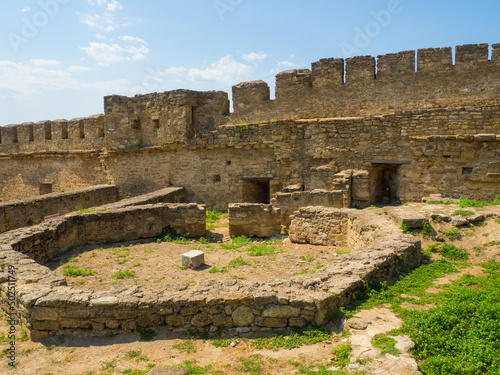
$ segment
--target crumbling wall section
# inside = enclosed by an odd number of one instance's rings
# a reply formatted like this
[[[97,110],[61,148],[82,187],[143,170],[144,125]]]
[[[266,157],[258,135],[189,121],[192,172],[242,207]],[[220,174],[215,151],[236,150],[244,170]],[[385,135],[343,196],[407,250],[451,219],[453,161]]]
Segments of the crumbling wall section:
[[[116,186],[110,185],[102,185],[88,187],[66,192],[60,192],[12,201],[0,203],[0,233],[27,226],[29,226],[43,222],[45,217],[53,215],[62,215],[73,211],[115,202],[118,198],[118,190]]]

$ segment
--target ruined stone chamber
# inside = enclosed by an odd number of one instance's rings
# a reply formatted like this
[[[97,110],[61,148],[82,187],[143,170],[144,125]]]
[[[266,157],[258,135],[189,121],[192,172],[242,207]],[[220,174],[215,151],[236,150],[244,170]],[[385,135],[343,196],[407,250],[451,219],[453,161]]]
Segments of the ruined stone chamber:
[[[356,210],[319,207],[302,208],[293,215],[289,237],[296,242],[319,244],[346,245],[353,251],[342,256],[317,273],[282,279],[248,282],[232,280],[221,282],[196,282],[192,284],[172,284],[162,290],[145,293],[138,289],[97,292],[67,286],[65,278],[57,276],[41,263],[49,257],[51,253],[66,249],[69,244],[99,243],[106,238],[124,236],[129,240],[152,236],[166,226],[198,236],[205,234],[205,208],[194,204],[159,204],[131,206],[87,213],[77,213],[27,229],[20,229],[6,233],[1,237],[0,256],[2,263],[0,277],[0,297],[5,310],[8,306],[9,296],[8,291],[9,267],[15,269],[17,313],[23,326],[34,341],[52,335],[79,336],[117,334],[130,332],[141,327],[155,327],[166,324],[169,329],[179,331],[198,328],[213,331],[223,328],[226,336],[261,334],[277,329],[327,323],[335,309],[346,304],[372,279],[383,277],[402,267],[408,268],[420,261],[420,242],[412,236],[402,234],[394,224],[369,213]],[[131,217],[138,219],[124,231],[111,231],[131,222]]]

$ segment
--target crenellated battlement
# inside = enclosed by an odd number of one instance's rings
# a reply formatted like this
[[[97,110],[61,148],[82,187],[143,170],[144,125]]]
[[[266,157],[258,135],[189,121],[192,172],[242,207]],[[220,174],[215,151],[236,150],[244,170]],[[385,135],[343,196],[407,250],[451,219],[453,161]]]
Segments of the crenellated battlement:
[[[487,44],[456,46],[454,65],[451,47],[422,49],[376,56],[361,56],[344,59],[325,59],[312,63],[311,69],[292,70],[280,73],[276,77],[276,100],[271,100],[262,95],[254,96],[257,85],[262,92],[267,92],[267,88],[261,82],[253,84],[249,82],[236,86],[237,96],[233,96],[234,104],[234,112],[230,118],[230,122],[253,121],[263,121],[271,119],[362,116],[389,113],[395,110],[436,107],[446,107],[450,105],[485,104],[498,102],[500,90],[500,44],[493,44],[492,60],[488,59],[489,48]]]
[[[69,120],[42,121],[35,123],[30,122],[17,125],[9,125],[0,127],[0,153],[26,153],[44,151],[58,151],[100,149],[104,147],[105,125],[104,115],[95,115],[84,118],[77,118]]]
[[[220,91],[201,92],[188,90],[179,90],[128,97],[115,95],[104,97],[104,114],[70,120],[45,121],[0,127],[0,154],[13,154],[54,151],[121,149],[162,145],[202,138],[222,125],[256,123],[274,120],[380,116],[407,110],[472,106],[496,105],[500,103],[500,44],[493,44],[490,60],[488,44],[459,45],[455,49],[455,65],[452,60],[452,47],[432,48],[373,56],[359,56],[346,59],[336,58],[322,59],[311,64],[311,69],[289,70],[276,75],[276,98],[271,101],[269,85],[263,81],[243,82],[232,87],[234,113],[229,112],[228,94]]]

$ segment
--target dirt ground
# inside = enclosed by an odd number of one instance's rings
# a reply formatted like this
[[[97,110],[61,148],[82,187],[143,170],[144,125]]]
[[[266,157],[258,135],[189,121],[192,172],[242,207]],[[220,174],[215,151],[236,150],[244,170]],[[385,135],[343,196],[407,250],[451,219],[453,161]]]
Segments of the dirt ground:
[[[213,374],[296,374],[298,366],[318,365],[333,366],[331,348],[351,341],[347,333],[335,333],[330,340],[292,350],[259,350],[250,345],[251,341],[235,339],[229,347],[216,348],[211,340],[173,334],[162,327],[156,329],[157,335],[152,342],[141,341],[140,336],[136,334],[98,338],[52,338],[38,344],[28,340],[16,342],[18,365],[16,369],[9,368],[5,351],[0,354],[0,373],[12,375],[50,375],[144,374],[147,368],[178,365],[190,360],[193,367],[212,366],[204,372],[190,372]],[[167,243],[158,244],[150,241],[146,243],[110,245],[99,251],[90,248],[76,249],[57,261],[67,263],[73,257],[78,257],[78,261],[69,263],[82,267],[97,270],[98,274],[88,277],[67,278],[70,284],[79,284],[84,279],[82,287],[95,289],[113,287],[115,280],[110,275],[118,269],[134,269],[133,262],[139,261],[134,278],[122,280],[133,283],[135,278],[145,288],[161,285],[161,283],[199,278],[223,279],[235,276],[249,278],[267,278],[279,269],[280,276],[302,272],[305,267],[311,270],[337,256],[336,249],[332,248],[282,243],[274,245],[284,251],[269,257],[251,257],[244,251],[220,250],[221,244],[209,244],[213,249],[198,243],[182,245]],[[476,264],[492,259],[500,261],[500,221],[497,216],[488,218],[484,223],[461,229],[461,237],[449,242],[468,250],[471,267],[434,282],[433,288],[438,292],[443,285],[467,272],[481,272]],[[207,250],[207,263],[211,266],[228,266],[229,261],[240,256],[249,262],[248,266],[228,267],[228,273],[209,273],[209,268],[199,272],[179,269],[173,265],[180,265],[180,254],[195,247]],[[413,208],[423,212],[446,213],[461,209],[456,206],[411,204]],[[2,349],[8,347],[5,337],[8,329],[6,318],[2,315],[0,325],[0,344]],[[211,231],[227,241],[227,229],[223,220]],[[378,310],[376,320],[382,318],[391,326],[395,325],[400,319],[388,312],[384,317]],[[437,235],[452,226],[448,223],[431,223]],[[469,209],[484,214],[494,213],[500,214],[499,208]],[[423,248],[437,241],[433,238],[415,234],[421,238]],[[148,271],[150,280],[144,282],[141,267]],[[60,263],[54,261],[53,266],[57,273],[61,271]],[[120,258],[116,252],[128,252],[126,256]],[[116,261],[121,258],[127,258],[123,264]],[[155,269],[156,264],[161,264],[162,270]],[[286,265],[287,273],[280,272]],[[100,254],[92,256],[93,251]],[[124,250],[123,245],[130,249]]]
[[[294,244],[280,237],[265,241],[254,238],[251,243],[236,249],[224,249],[223,247],[231,243],[228,233],[227,218],[223,216],[207,233],[206,238],[217,242],[211,243],[203,243],[198,240],[187,240],[188,243],[166,242],[159,243],[155,240],[134,241],[104,246],[86,246],[74,249],[58,257],[46,265],[61,277],[68,265],[76,269],[92,270],[92,274],[88,276],[66,276],[67,284],[80,289],[98,291],[138,286],[144,291],[162,288],[165,284],[178,283],[191,283],[207,281],[220,281],[230,279],[252,281],[285,278],[304,273],[314,273],[348,250],[327,246],[317,246],[306,244]],[[202,250],[205,254],[205,265],[194,270],[182,268],[181,255],[192,250]],[[252,246],[260,246],[272,253],[268,255],[251,255]],[[117,272],[126,272],[130,271],[121,279]]]

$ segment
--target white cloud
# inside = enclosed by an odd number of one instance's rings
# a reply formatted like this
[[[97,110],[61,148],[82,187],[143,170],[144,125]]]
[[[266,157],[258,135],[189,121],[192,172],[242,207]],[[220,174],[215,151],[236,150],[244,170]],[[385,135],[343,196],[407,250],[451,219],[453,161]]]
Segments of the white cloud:
[[[25,13],[30,11],[32,9],[28,7],[24,7],[26,8],[21,9],[21,12]]]
[[[172,67],[165,70],[165,73],[172,75],[182,75],[188,70],[184,67]]]
[[[88,56],[97,61],[99,65],[103,66],[126,61],[142,61],[146,59],[146,55],[149,51],[148,47],[142,44],[135,46],[132,45],[124,46],[118,44],[94,43],[90,43],[88,47],[81,47],[81,50],[87,54]]]
[[[273,73],[277,73],[281,72],[287,68],[293,69],[298,67],[298,65],[292,62],[288,61],[278,61],[277,63],[277,67],[270,70]]]
[[[95,37],[98,39],[103,40],[106,38],[103,34],[98,33],[96,35],[95,33]]]
[[[95,10],[84,13],[77,13],[82,23],[92,28],[107,32],[111,32],[121,27],[128,27],[133,25],[142,21],[141,19],[132,19],[128,17],[118,17],[117,12],[123,9],[123,5],[117,0],[87,0],[88,4],[95,7]]]
[[[31,58],[30,62],[32,65],[37,66],[50,66],[59,65],[61,64],[60,61],[54,60],[33,59],[32,60]]]
[[[138,42],[142,44],[148,44],[147,42],[142,39],[137,37],[127,36],[119,37],[119,39],[120,39],[127,42]]]
[[[84,14],[80,14],[81,22],[92,28],[96,28],[103,31],[109,32],[114,31],[117,26],[114,15],[107,14],[103,15],[86,13]]]
[[[259,61],[263,60],[269,56],[268,54],[264,53],[257,53],[253,52],[248,54],[243,55],[243,59],[244,59],[248,61]]]
[[[214,81],[226,84],[234,83],[248,78],[252,75],[253,71],[252,67],[235,61],[231,55],[226,55],[218,61],[213,63],[207,68],[203,70],[197,69],[190,69],[187,75],[188,79],[192,81]]]
[[[108,11],[115,11],[122,10],[123,8],[122,4],[116,0],[87,0],[87,3],[93,6],[97,6],[104,7]]]
[[[0,61],[0,100],[8,100],[12,99],[20,101],[35,98],[51,92],[70,89],[71,90],[96,89],[108,93],[129,93],[134,88],[127,80],[121,79],[109,81],[93,82],[83,81],[78,78],[78,74],[89,69],[81,66],[71,66],[67,68],[59,67],[55,67],[55,64],[43,65],[38,64],[39,60],[31,60],[26,62],[20,63],[9,61]]]

